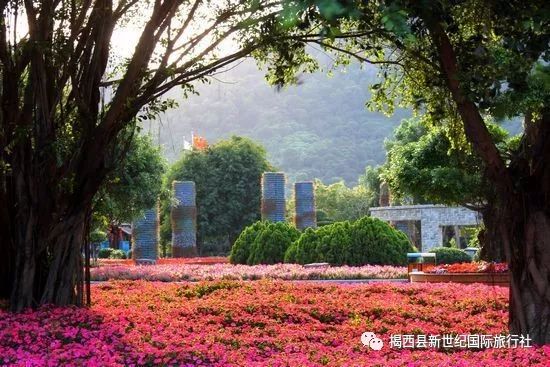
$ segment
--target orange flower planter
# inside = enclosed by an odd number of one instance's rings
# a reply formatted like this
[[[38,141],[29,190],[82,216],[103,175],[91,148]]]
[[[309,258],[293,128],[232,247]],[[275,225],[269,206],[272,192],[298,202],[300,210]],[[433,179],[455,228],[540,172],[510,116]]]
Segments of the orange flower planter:
[[[450,273],[438,274],[434,273],[412,272],[414,273],[409,273],[410,281],[414,283],[446,283],[450,282],[466,284],[470,284],[477,283],[496,286],[509,286],[510,280],[510,275],[508,272],[504,273]]]

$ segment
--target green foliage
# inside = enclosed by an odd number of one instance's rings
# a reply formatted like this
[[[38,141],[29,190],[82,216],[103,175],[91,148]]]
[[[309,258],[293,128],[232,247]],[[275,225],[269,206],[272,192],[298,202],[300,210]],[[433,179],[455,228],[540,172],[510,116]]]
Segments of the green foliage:
[[[189,287],[191,286],[186,285],[177,291],[177,294],[187,298],[188,299],[197,298],[201,298],[219,290],[231,290],[240,287],[239,283],[231,281],[215,281],[217,282],[204,283],[200,283],[195,286]]]
[[[106,240],[108,238],[107,237],[106,233],[98,229],[96,229],[90,233],[90,243],[95,244],[100,243]]]
[[[96,196],[94,208],[94,218],[96,222],[100,222],[104,224],[130,222],[139,216],[143,211],[152,207],[156,204],[162,189],[162,179],[166,166],[160,148],[154,146],[149,136],[143,136],[137,135],[132,141],[126,157],[110,175]]]
[[[374,68],[361,69],[357,64],[350,65],[345,72],[335,71],[330,79],[324,74],[300,75],[300,86],[293,86],[274,93],[272,88],[265,83],[262,72],[251,62],[245,61],[236,68],[224,73],[224,79],[236,82],[230,84],[213,81],[212,85],[198,86],[201,96],[194,96],[180,103],[181,107],[167,112],[166,120],[176,122],[161,130],[161,141],[165,147],[166,156],[171,160],[177,160],[182,142],[181,136],[189,137],[190,130],[197,129],[197,121],[200,121],[200,131],[211,143],[235,134],[248,137],[262,144],[268,153],[270,162],[288,175],[289,182],[319,179],[328,184],[344,180],[347,185],[356,185],[358,175],[363,173],[366,165],[376,166],[383,163],[385,156],[383,141],[399,123],[400,119],[407,117],[411,113],[400,109],[390,118],[378,112],[373,112],[365,110],[365,101],[371,97],[366,86],[376,78]],[[322,99],[329,103],[318,103]]]
[[[376,218],[369,217],[365,217],[353,223],[351,235],[353,251],[351,255],[350,265],[369,264],[400,265],[405,265],[407,261],[406,253],[410,252],[415,252],[416,250],[404,233],[392,227],[385,222]]]
[[[254,241],[259,235],[266,226],[266,222],[262,221],[258,221],[249,226],[244,229],[236,240],[231,249],[229,259],[232,264],[246,264],[251,252],[251,248]]]
[[[481,246],[479,239],[480,232],[484,231],[486,227],[482,224],[476,227],[472,227],[468,228],[468,227],[462,229],[466,234],[469,239],[468,243],[468,247],[473,247],[480,248]]]
[[[428,129],[425,123],[421,119],[417,118],[411,118],[407,119],[403,119],[399,125],[394,129],[392,139],[385,139],[384,144],[386,151],[389,152],[395,147],[399,146],[403,146],[410,143],[418,142],[420,138],[428,133]]]
[[[281,223],[271,223],[262,231],[261,231],[252,244],[250,255],[247,261],[248,265],[263,264],[271,264],[282,263],[284,260],[285,253],[288,248],[299,236],[299,231],[294,227],[286,223],[279,222]]]
[[[203,250],[202,244],[209,241],[220,243],[220,238],[227,238],[227,243],[232,243],[244,227],[260,219],[260,198],[261,194],[260,181],[263,172],[273,170],[266,158],[266,153],[263,148],[249,139],[235,136],[228,140],[224,140],[201,151],[197,150],[186,152],[170,169],[164,182],[165,189],[170,190],[173,181],[194,181],[196,186],[197,222],[197,230],[199,249]],[[171,201],[167,199],[161,202],[161,241],[166,244],[171,240],[170,217],[170,211]]]
[[[105,248],[103,248],[99,250],[98,254],[98,258],[107,259],[126,259],[126,255],[124,251],[119,249]]]
[[[317,209],[316,211],[317,225],[318,227],[323,226],[334,223],[334,222],[327,214],[324,210]]]
[[[98,254],[98,258],[100,258],[105,259],[110,258],[111,253],[112,255],[113,249],[111,248],[103,248],[99,250]]]
[[[326,262],[336,265],[358,265],[371,264],[402,265],[406,264],[406,252],[416,251],[404,233],[398,231],[379,219],[368,217],[364,217],[354,222],[338,222],[315,229],[308,229],[304,231],[298,240],[291,245],[285,256],[285,262],[296,262],[302,264],[316,262]]]
[[[209,237],[204,240],[201,244],[200,252],[201,256],[227,256],[231,249],[231,244],[230,239],[226,236],[219,236],[217,237]]]
[[[307,228],[296,242],[292,244],[285,257],[285,262],[294,262],[302,264],[320,262],[327,262],[336,265],[341,265],[347,263],[351,244],[350,231],[350,222],[346,221],[342,222],[338,222],[315,229]]]
[[[450,239],[444,244],[444,247],[458,249],[458,245],[454,237]]]
[[[395,130],[394,139],[386,142],[387,152],[387,161],[382,170],[382,175],[389,185],[394,201],[411,200],[415,203],[438,203],[454,205],[459,204],[473,204],[487,202],[487,198],[491,196],[491,188],[483,177],[483,165],[480,159],[469,149],[459,149],[455,148],[447,130],[440,127],[427,129],[422,121],[417,119],[406,120]],[[492,135],[503,151],[507,150],[507,131],[494,124],[489,124],[489,129]]]
[[[381,176],[381,167],[379,166],[375,167],[367,166],[364,173],[359,177],[358,181],[360,186],[364,187],[371,197],[369,203],[369,207],[375,207],[379,206],[380,194]]]
[[[300,232],[294,227],[285,222],[274,223],[263,221],[259,221],[250,226],[246,227],[236,240],[231,250],[230,257],[230,262],[234,264],[246,264],[250,265],[261,264],[274,264],[283,262],[286,250],[294,241],[298,239]]]
[[[315,180],[314,184],[315,188],[315,193],[316,209],[322,212],[325,216],[317,219],[324,222],[336,221],[355,220],[368,214],[368,210],[376,194],[367,190],[364,186],[358,185],[352,188],[347,187],[343,181],[340,181],[330,185],[325,185],[319,180]],[[292,206],[294,200],[292,199],[288,204]],[[292,207],[288,211],[293,213]]]
[[[124,251],[119,249],[113,249],[109,256],[110,259],[126,259],[126,255]]]
[[[456,248],[444,247],[440,247],[436,248],[432,248],[429,252],[436,254],[436,264],[450,264],[468,262],[472,261],[471,257],[465,252],[461,250]]]

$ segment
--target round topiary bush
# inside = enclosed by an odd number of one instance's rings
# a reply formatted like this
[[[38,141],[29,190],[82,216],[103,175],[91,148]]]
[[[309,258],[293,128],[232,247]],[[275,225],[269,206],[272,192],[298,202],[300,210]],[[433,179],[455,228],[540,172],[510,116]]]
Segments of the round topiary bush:
[[[103,248],[99,250],[98,254],[98,258],[105,259],[110,258],[110,256],[114,249],[110,248]]]
[[[315,229],[309,228],[289,247],[285,256],[285,262],[305,264],[319,262],[325,262],[336,265],[341,265],[346,264],[349,256],[349,248],[351,243],[350,232],[350,223],[347,221],[343,222],[337,222]]]
[[[273,264],[283,262],[285,253],[287,249],[294,241],[298,239],[300,232],[294,227],[284,222],[275,223],[264,221],[260,221],[244,229],[235,242],[231,250],[230,257],[230,262],[234,264],[246,264],[250,265],[261,264]]]
[[[123,250],[117,249],[113,249],[109,257],[111,259],[126,259],[126,254]]]
[[[407,253],[417,251],[404,233],[392,227],[385,222],[377,218],[366,216],[354,222],[351,228],[351,233],[352,243],[347,265],[354,265],[373,264],[388,265],[407,265]]]
[[[354,266],[368,264],[405,265],[407,261],[406,254],[417,250],[412,245],[405,234],[393,228],[386,223],[378,219],[369,217],[364,217],[354,222],[337,222],[314,230],[310,229],[306,230],[295,243],[290,246],[285,256],[285,262],[294,262],[302,264],[317,262],[327,262],[334,265],[350,265]]]
[[[242,231],[236,240],[231,249],[229,259],[232,264],[246,264],[249,256],[250,256],[251,247],[254,241],[261,231],[266,228],[267,222],[262,221],[258,221],[247,227]]]
[[[458,263],[471,262],[472,258],[465,252],[459,249],[454,248],[442,247],[432,248],[429,252],[436,254],[436,264],[451,264]]]
[[[98,258],[107,259],[126,259],[126,255],[124,251],[119,249],[107,248],[103,248],[99,250],[98,254]]]

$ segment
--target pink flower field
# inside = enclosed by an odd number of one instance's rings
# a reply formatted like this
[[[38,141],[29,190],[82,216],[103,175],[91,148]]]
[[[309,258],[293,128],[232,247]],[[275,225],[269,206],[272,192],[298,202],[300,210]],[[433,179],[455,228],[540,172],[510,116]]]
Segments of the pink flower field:
[[[327,285],[263,280],[258,282],[222,281],[191,283],[166,283],[139,281],[118,281],[92,286],[94,305],[89,309],[49,307],[20,314],[11,314],[0,310],[0,365],[13,366],[371,366],[499,366],[549,366],[550,347],[480,349],[440,348],[401,349],[390,346],[390,335],[506,334],[508,289],[481,285],[425,284]],[[375,333],[385,343],[381,351],[370,349],[361,343],[361,334],[368,331]]]
[[[323,268],[308,268],[295,264],[257,265],[252,266],[244,265],[220,264],[207,265],[173,264],[162,264],[160,265],[148,265],[144,266],[128,265],[100,266],[91,270],[92,280],[100,281],[109,280],[129,280],[174,281],[229,280],[247,280],[270,279],[293,280],[340,279],[392,279],[407,278],[407,267],[370,265],[355,267],[346,266]]]

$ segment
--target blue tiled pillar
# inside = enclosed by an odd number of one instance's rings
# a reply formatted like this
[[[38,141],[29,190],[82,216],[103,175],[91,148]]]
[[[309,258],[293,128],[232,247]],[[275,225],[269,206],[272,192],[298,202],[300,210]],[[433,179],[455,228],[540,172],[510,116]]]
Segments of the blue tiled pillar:
[[[194,257],[198,255],[196,241],[197,221],[196,194],[195,183],[192,181],[174,181],[172,184],[173,193],[178,203],[172,207],[171,212],[172,240],[172,257]]]
[[[295,217],[294,217],[296,229],[303,230],[310,227],[314,229],[317,225],[314,191],[314,187],[313,182],[297,182],[295,185]]]
[[[284,173],[278,172],[265,172],[262,176],[262,189],[261,210],[262,220],[265,220],[275,222],[285,222],[285,178]]]

